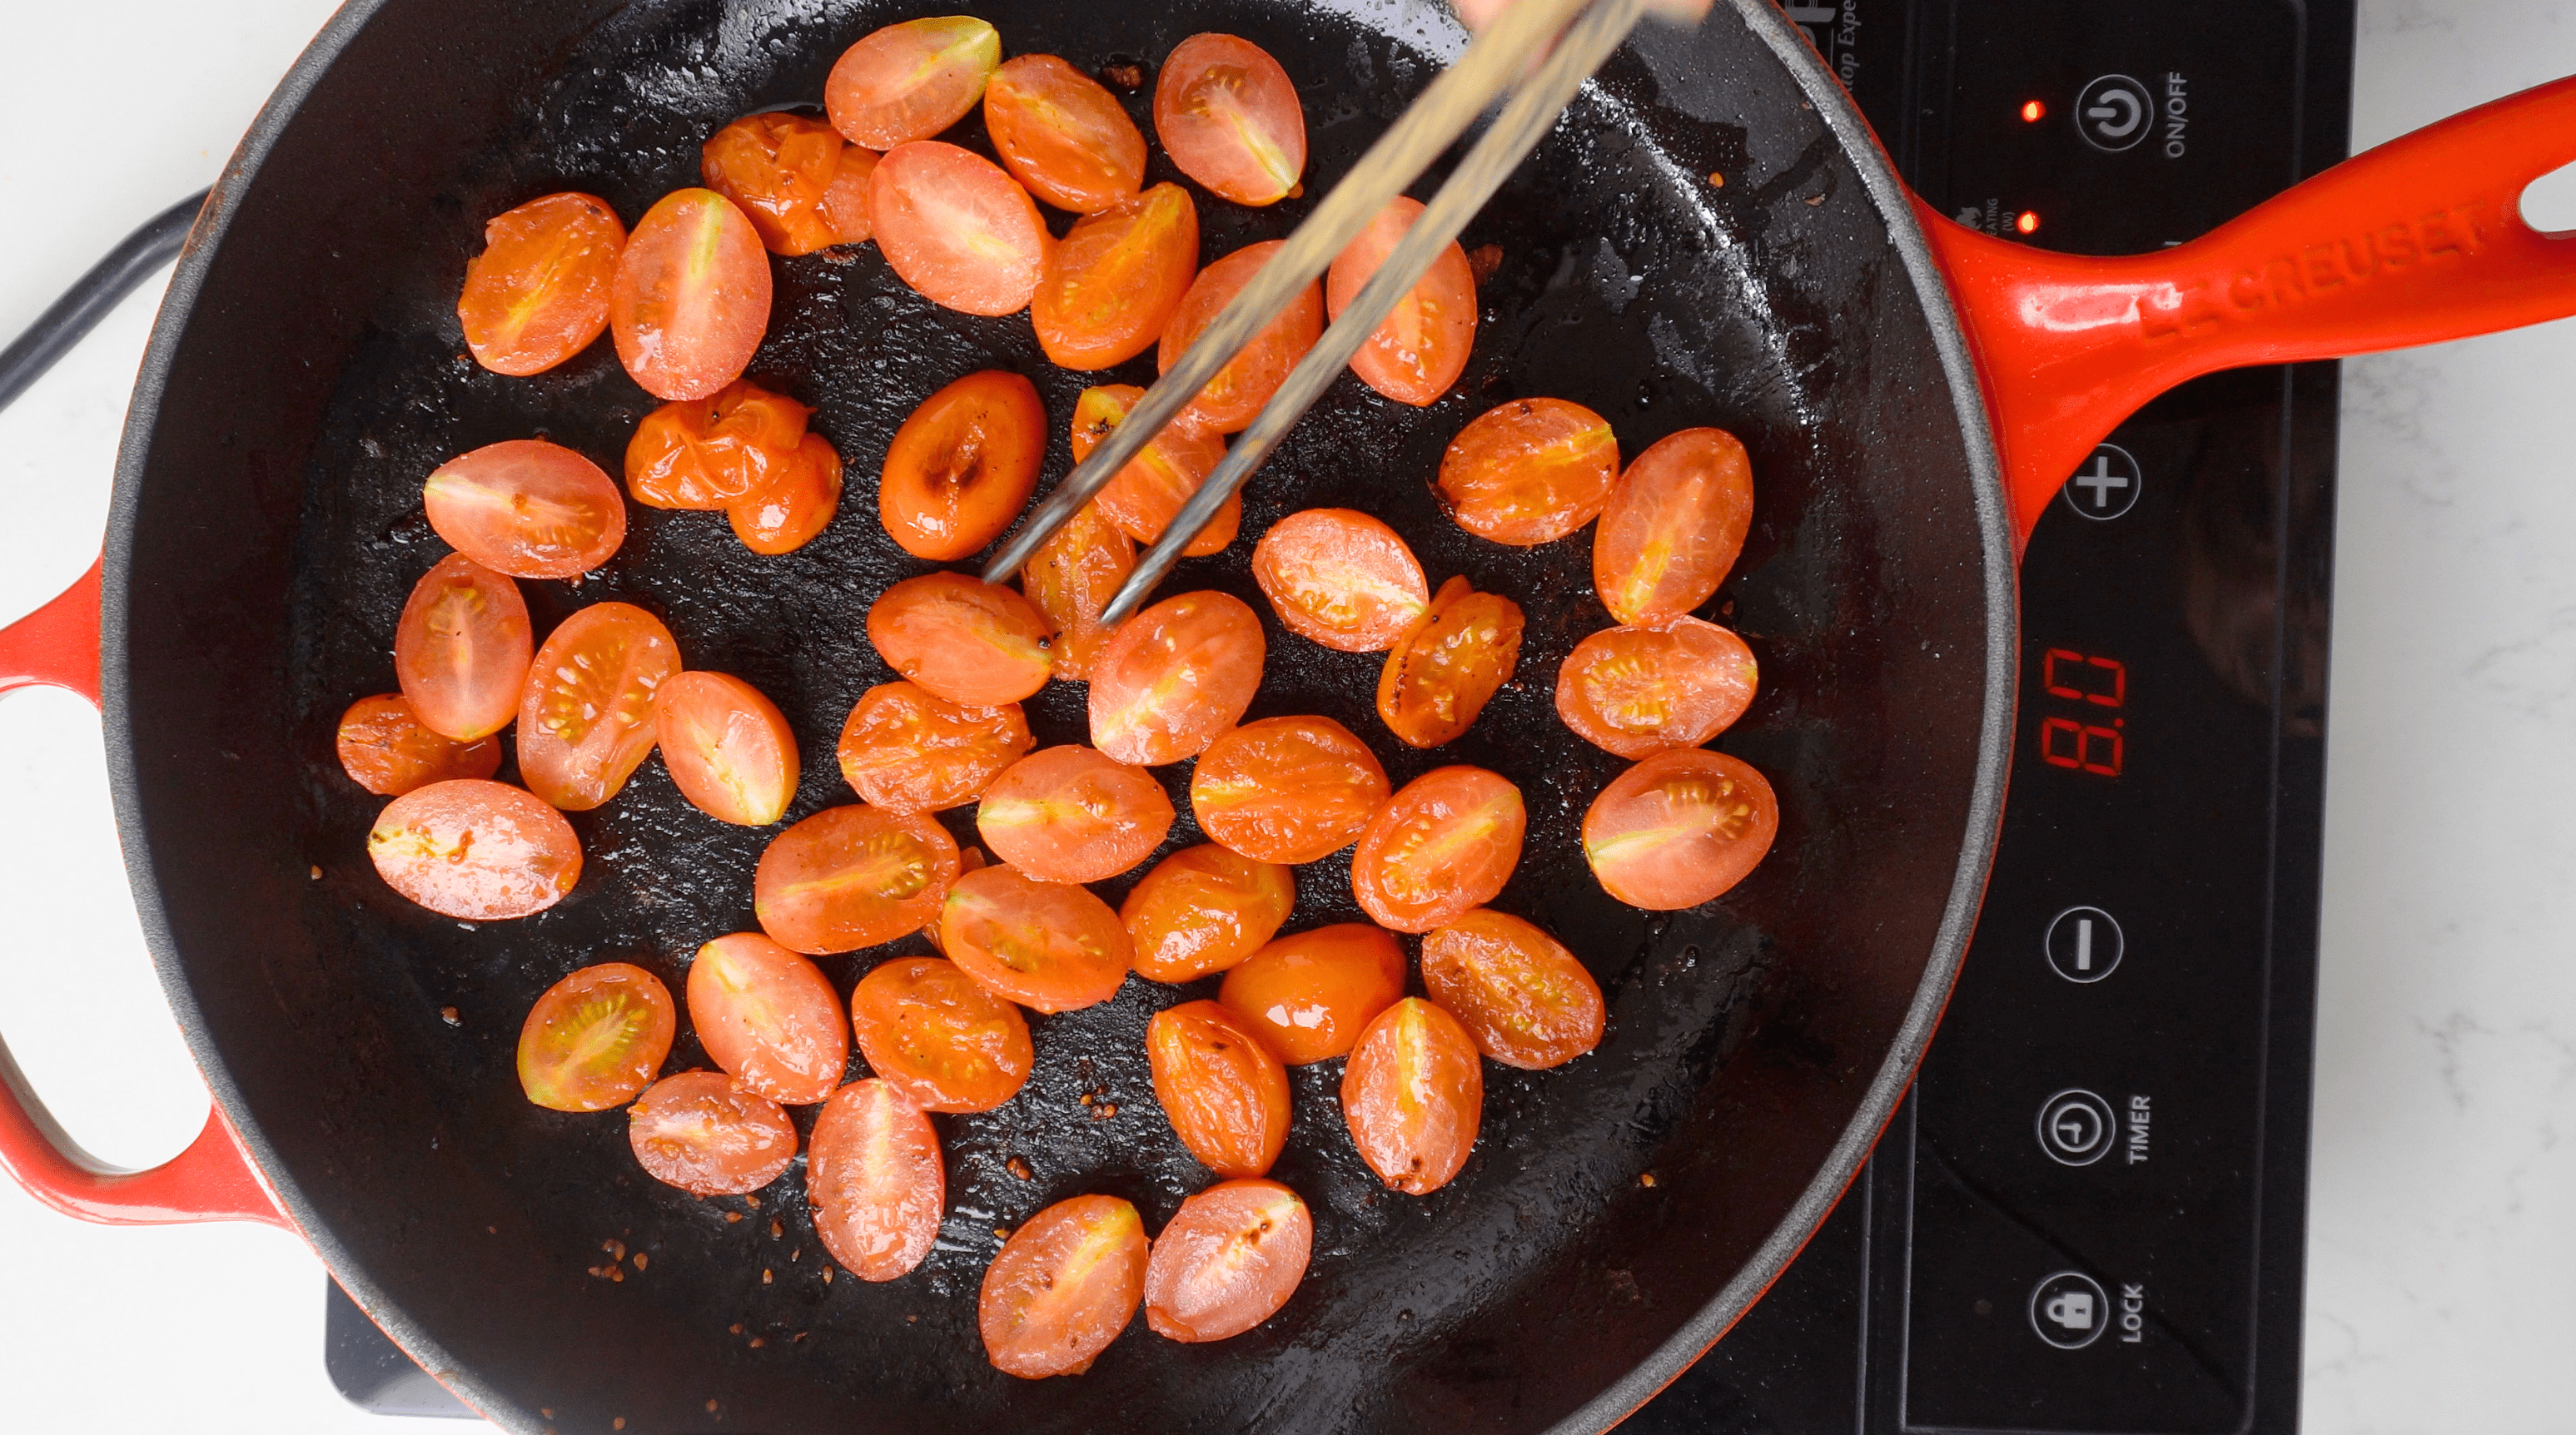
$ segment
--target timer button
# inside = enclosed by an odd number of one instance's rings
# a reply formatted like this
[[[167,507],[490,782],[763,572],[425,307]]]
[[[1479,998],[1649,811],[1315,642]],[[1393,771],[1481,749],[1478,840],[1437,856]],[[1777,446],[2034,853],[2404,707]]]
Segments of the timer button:
[[[2071,1087],[2052,1096],[2042,1106],[2037,1123],[2039,1145],[2054,1160],[2067,1166],[2086,1166],[2098,1161],[2111,1150],[2118,1137],[2118,1119],[2108,1101],[2093,1092]]]
[[[2117,445],[2106,443],[2098,445],[2084,465],[2071,477],[2060,493],[2067,505],[2085,518],[2103,522],[2125,516],[2134,504],[2142,486],[2142,473],[2135,458]]]
[[[2116,969],[2124,953],[2124,933],[2114,918],[2098,907],[2076,906],[2059,913],[2049,924],[2044,939],[2044,952],[2053,972],[2071,982],[2088,984],[2100,981]]]

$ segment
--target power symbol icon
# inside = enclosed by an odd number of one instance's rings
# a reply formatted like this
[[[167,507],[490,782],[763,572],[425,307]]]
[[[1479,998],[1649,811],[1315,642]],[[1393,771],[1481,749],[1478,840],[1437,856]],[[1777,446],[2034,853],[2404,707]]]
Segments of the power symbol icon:
[[[2115,74],[2098,77],[2083,87],[2073,111],[2079,133],[2092,147],[2111,154],[2135,147],[2148,135],[2155,110],[2155,99],[2143,84],[2129,76]]]

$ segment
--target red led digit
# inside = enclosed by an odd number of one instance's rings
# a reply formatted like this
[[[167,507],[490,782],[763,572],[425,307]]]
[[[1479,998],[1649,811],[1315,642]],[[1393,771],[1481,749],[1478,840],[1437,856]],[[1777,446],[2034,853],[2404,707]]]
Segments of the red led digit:
[[[2094,656],[2087,660],[2090,667],[2107,670],[2111,675],[2111,692],[2107,695],[2098,692],[2085,694],[2089,702],[2106,707],[2121,707],[2125,699],[2125,664],[2104,657]]]
[[[2087,724],[2081,730],[2078,754],[2082,771],[2113,777],[2120,776],[2124,755],[2124,738],[2117,729]],[[2098,756],[2096,743],[2107,744],[2108,752],[2107,762]]]
[[[2043,683],[2045,690],[2050,696],[2071,700],[2081,700],[2085,695],[2084,691],[2060,680],[2057,669],[2061,662],[2081,666],[2085,661],[2085,655],[2071,650],[2053,648],[2046,651],[2043,662]]]
[[[2125,702],[2125,665],[2116,660],[2053,647],[2045,652],[2043,660],[2043,688],[2050,696],[2072,701],[2083,701],[2106,707],[2122,707]],[[2109,674],[2109,692],[2098,691],[2102,678],[2086,669],[2099,670]],[[2061,664],[2075,670],[2061,677]],[[2069,679],[2082,680],[2084,687]]]
[[[2048,765],[2076,770],[2083,766],[2084,729],[2082,725],[2063,718],[2050,717],[2043,720],[2040,738],[2041,754]],[[2061,733],[2073,740],[2070,750],[2061,753],[2059,739]]]
[[[2125,738],[2117,728],[2083,724],[2064,718],[2044,718],[2040,733],[2040,751],[2045,762],[2051,766],[2113,777],[2119,776],[2124,764]]]

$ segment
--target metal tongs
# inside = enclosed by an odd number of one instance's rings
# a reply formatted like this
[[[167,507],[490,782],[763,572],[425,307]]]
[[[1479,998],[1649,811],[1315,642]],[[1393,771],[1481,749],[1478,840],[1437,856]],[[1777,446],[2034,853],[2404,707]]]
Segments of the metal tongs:
[[[1395,306],[1546,134],[1589,76],[1614,53],[1647,9],[1648,0],[1520,0],[1477,36],[1457,63],[1440,74],[1128,414],[1032,514],[983,571],[984,581],[1000,583],[1018,571],[1037,549],[1151,442],[1228,362],[1330,265],[1384,207],[1425,171],[1508,88],[1511,99],[1344,312],[1323,334],[1172,520],[1099,617],[1113,627],[1134,611],[1182,556],[1182,551],[1273,450]]]

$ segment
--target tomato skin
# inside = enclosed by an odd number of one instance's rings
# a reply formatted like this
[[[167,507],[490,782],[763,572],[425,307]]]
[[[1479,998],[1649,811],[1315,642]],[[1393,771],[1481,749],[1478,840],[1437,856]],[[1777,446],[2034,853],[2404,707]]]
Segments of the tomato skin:
[[[1019,1091],[1033,1069],[1033,1048],[1027,1024],[1016,1005],[990,992],[951,961],[928,957],[906,957],[881,963],[858,982],[849,1005],[858,1044],[870,1068],[909,1103],[925,1111],[970,1113],[997,1109]]]
[[[1767,853],[1777,834],[1779,817],[1776,795],[1758,770],[1726,754],[1695,748],[1662,752],[1643,759],[1607,786],[1588,808],[1582,828],[1586,858],[1604,888],[1619,901],[1648,910],[1679,910],[1712,900],[1746,878]]]
[[[755,873],[755,910],[764,933],[784,947],[812,956],[876,946],[920,928],[939,908],[961,867],[955,840],[934,820],[919,814],[896,814],[862,804],[827,808],[786,829],[765,848]]]
[[[785,256],[803,255],[842,242],[837,226],[823,208],[826,195],[840,173],[844,138],[828,124],[784,111],[745,116],[721,128],[701,148],[701,176],[706,187],[724,195],[744,212],[769,251]]]
[[[1001,167],[973,152],[939,141],[919,140],[885,152],[869,181],[869,220],[881,252],[900,279],[934,303],[966,313],[989,316],[1010,315],[1028,307],[1054,242],[1030,196]]]
[[[578,837],[560,813],[520,789],[489,780],[465,778],[432,783],[395,799],[380,812],[368,837],[368,852],[380,876],[400,895],[432,911],[463,921],[492,921],[528,916],[554,905],[576,885],[583,863]]]
[[[1636,457],[1612,492],[1594,537],[1595,590],[1620,623],[1635,624],[1683,615],[1712,597],[1738,557],[1748,531],[1754,498],[1749,457],[1740,441],[1719,428],[1696,428],[1671,434]]]
[[[1197,273],[1200,229],[1194,201],[1185,189],[1166,183],[1102,208],[1076,222],[1052,252],[1031,301],[1031,317],[1043,351],[1058,366],[1083,371],[1109,368],[1154,347]]]
[[[1228,594],[1206,591],[1179,595],[1155,604],[1122,623],[1098,653],[1089,684],[1090,731],[1094,746],[1115,760],[1139,766],[1163,765],[1196,755],[1241,717],[1258,689],[1267,648],[1258,618],[1246,604]]]
[[[758,489],[727,507],[730,523],[740,541],[753,552],[774,556],[796,550],[819,534],[834,516],[843,486],[843,467],[839,455],[820,435],[808,432],[799,445],[795,456]]]
[[[1291,1099],[1284,1067],[1252,1027],[1218,1002],[1201,1000],[1166,1009],[1150,1020],[1146,1041],[1156,1099],[1185,1146],[1200,1163],[1224,1177],[1260,1177],[1275,1162],[1288,1134]]]
[[[1085,505],[1033,552],[1020,574],[1022,593],[1056,630],[1049,647],[1054,677],[1069,681],[1087,681],[1098,652],[1111,634],[1098,618],[1134,569],[1137,555],[1133,541],[1103,514],[1097,501]]]
[[[543,196],[510,209],[486,223],[484,250],[468,263],[457,307],[469,351],[483,368],[506,375],[528,376],[556,367],[589,346],[608,326],[610,286],[628,232],[606,202],[588,194],[567,192]]]
[[[854,706],[841,733],[837,753],[843,775],[862,800],[893,813],[936,812],[975,801],[1005,769],[1029,751],[1033,743],[1022,710],[1015,704],[979,708],[949,702],[909,681],[871,687]]]
[[[1431,595],[1422,568],[1406,542],[1381,520],[1351,509],[1311,509],[1293,513],[1273,524],[1254,548],[1253,575],[1284,625],[1299,635],[1340,652],[1374,652],[1392,647],[1431,607]]]
[[[1733,723],[1749,706],[1757,691],[1758,668],[1752,651],[1732,632],[1694,617],[1680,616],[1645,625],[1616,627],[1592,634],[1576,645],[1560,668],[1555,699],[1560,718],[1575,734],[1616,755],[1637,760],[1663,750],[1699,746]]]
[[[681,655],[668,629],[653,615],[628,603],[607,602],[580,609],[556,628],[536,654],[521,699],[516,747],[521,776],[533,793],[564,810],[590,810],[606,803],[621,790],[658,741],[655,701],[659,686],[682,669]]]
[[[1405,998],[1379,1015],[1362,1035],[1345,1070],[1341,1091],[1346,1120],[1360,1155],[1390,1188],[1416,1195],[1429,1194],[1455,1177],[1471,1153],[1480,1127],[1483,1084],[1477,1050],[1465,1028],[1447,1010],[1419,998]]]
[[[1226,199],[1258,208],[1290,196],[1298,187],[1307,154],[1305,120],[1293,83],[1278,62],[1261,48],[1234,36],[1213,33],[1190,36],[1171,51],[1160,70],[1153,106],[1154,125],[1166,150],[1185,174]]]
[[[534,1105],[566,1112],[600,1111],[622,1105],[646,1089],[669,1052],[676,1033],[675,1007],[667,988],[654,974],[632,964],[612,962],[579,969],[556,982],[536,1001],[523,1025],[516,1050],[516,1069],[525,1095]]]
[[[459,554],[451,554],[432,567],[414,586],[398,622],[395,638],[395,667],[400,689],[424,727],[456,741],[473,741],[498,732],[515,719],[533,655],[532,623],[515,583]]]
[[[1311,1259],[1312,1217],[1304,1202],[1285,1186],[1262,1178],[1223,1181],[1188,1197],[1151,1246],[1143,1293],[1148,1324],[1157,1334],[1187,1343],[1227,1339],[1258,1326],[1284,1305],[1301,1281]]]
[[[1018,702],[1042,688],[1051,671],[1047,621],[1019,593],[960,574],[939,572],[897,582],[885,591],[869,610],[866,633],[878,653],[895,671],[939,697],[971,707],[989,707]]]
[[[1184,410],[1181,417],[1204,430],[1231,434],[1246,428],[1320,336],[1325,318],[1322,285],[1311,283],[1218,372]],[[1267,240],[1238,250],[1201,269],[1165,328],[1158,346],[1159,371],[1168,372],[1215,318],[1285,242]]]
[[[738,1086],[786,1106],[819,1103],[832,1094],[847,1064],[849,1035],[835,990],[814,963],[758,933],[736,933],[700,947],[689,969],[686,997],[692,1024],[710,1059],[734,1078]]]
[[[1222,438],[1187,424],[1185,415],[1161,432],[1105,485],[1093,500],[1104,516],[1134,541],[1150,545],[1159,540],[1183,503],[1196,492],[1226,453]],[[1104,385],[1087,389],[1077,401],[1070,439],[1077,464],[1122,423],[1143,390],[1131,385]],[[1240,527],[1240,493],[1230,495],[1209,522],[1184,548],[1184,556],[1205,556],[1220,551],[1231,542]]]
[[[1480,537],[1513,546],[1533,546],[1565,537],[1597,517],[1608,502],[1620,472],[1617,440],[1606,420],[1587,408],[1557,398],[1511,400],[1485,413],[1465,427],[1445,450],[1436,481],[1439,494],[1459,526]]]
[[[743,1089],[723,1073],[699,1070],[679,1073],[656,1082],[629,1110],[629,1142],[642,1168],[656,1179],[700,1197],[744,1194],[768,1186],[792,1163],[798,1145],[796,1129],[779,1104]]]
[[[1037,881],[1009,866],[992,866],[962,875],[949,892],[942,913],[940,946],[961,971],[995,995],[1047,1014],[1086,1007],[1116,996],[1130,962],[1129,940],[1115,913],[1084,887],[1069,883]]]
[[[1093,214],[1138,194],[1147,158],[1145,141],[1117,98],[1093,79],[1055,55],[1016,56],[993,71],[982,96],[987,131],[1005,169],[1037,198],[1065,210]]]
[[[765,826],[780,820],[795,794],[800,777],[799,754],[792,729],[776,705],[743,680],[717,672],[691,671],[673,675],[654,694],[654,726],[668,772],[683,796],[707,814],[736,825]]]
[[[664,401],[714,396],[742,375],[767,330],[773,282],[758,232],[735,204],[711,189],[677,190],[656,202],[636,228],[620,258],[611,291],[610,326],[620,360],[639,387]]]
[[[570,449],[541,440],[511,440],[479,448],[450,460],[432,473],[424,485],[423,501],[430,524],[450,546],[492,571],[516,578],[571,578],[596,568],[620,547],[627,525],[618,486],[593,462]]]
[[[850,142],[881,152],[910,141],[927,139],[950,127],[974,107],[1001,58],[1000,36],[991,24],[964,15],[918,19],[887,26],[861,39],[840,56],[826,82],[826,106],[833,125]]]
[[[1520,608],[1506,597],[1474,591],[1464,577],[1455,577],[1444,584],[1424,616],[1390,648],[1380,678],[1376,702],[1382,720],[1400,739],[1417,748],[1439,746],[1467,732],[1492,696],[1513,677],[1524,625]]]
[[[1495,773],[1471,766],[1449,766],[1425,774],[1396,792],[1364,830],[1352,861],[1352,885],[1359,904],[1377,923],[1397,931],[1421,933],[1448,924],[1498,895],[1516,869],[1527,821],[1519,789]]]
[[[868,200],[872,177],[880,157],[877,152],[854,144],[844,144],[832,182],[826,190],[821,207],[825,218],[835,231],[835,243],[847,245],[861,244],[874,236]]]
[[[1162,843],[1176,814],[1161,784],[1143,769],[1120,763],[1089,747],[1063,745],[1033,752],[1006,770],[985,793],[977,813],[978,831],[997,859],[1042,882],[1077,883],[1105,880],[1133,868]]]
[[[805,1182],[818,1236],[835,1261],[864,1280],[891,1281],[915,1269],[933,1246],[945,1203],[945,1175],[936,1133],[927,1117],[885,1080],[867,1079],[844,1085],[825,1103],[815,1123]]]
[[[744,499],[771,482],[798,454],[811,412],[804,405],[740,379],[711,398],[668,402],[647,415],[626,447],[623,468],[628,490],[640,504],[663,509],[717,510]]]
[[[455,778],[490,778],[499,769],[501,744],[489,737],[462,744],[421,724],[408,700],[396,693],[362,698],[343,713],[335,738],[335,751],[347,775],[367,791],[382,796],[398,796],[430,783]]]
[[[1034,385],[1021,375],[997,369],[966,375],[937,391],[906,418],[889,445],[879,488],[880,515],[888,533],[910,554],[939,562],[958,561],[983,548],[1007,528],[1033,493],[1045,449],[1045,412]]]
[[[1124,1199],[1088,1194],[1059,1202],[1036,1214],[1007,1240],[986,1273],[979,1293],[977,1321],[991,1363],[1005,1373],[1028,1379],[1081,1373],[1126,1328],[1141,1301],[1150,1245],[1135,1207]]]
[[[1489,909],[1477,909],[1426,935],[1422,950],[1422,974],[1432,1000],[1459,1020],[1481,1054],[1506,1065],[1530,1070],[1554,1068],[1590,1051],[1601,1041],[1607,1010],[1598,983],[1574,955],[1533,923]]]
[[[1430,405],[1459,380],[1470,355],[1479,316],[1475,279],[1461,247],[1452,239],[1429,268],[1355,352],[1348,367],[1368,385],[1391,400],[1417,407]],[[1328,315],[1337,322],[1426,208],[1420,201],[1397,195],[1332,262],[1326,278]]]
[[[1365,923],[1344,923],[1280,937],[1226,973],[1218,999],[1264,1038],[1270,1049],[1289,1065],[1305,1065],[1350,1053],[1371,1020],[1403,996],[1406,964],[1403,951],[1390,932]]]
[[[1198,825],[1217,843],[1256,861],[1292,865],[1316,861],[1353,843],[1390,794],[1383,767],[1363,741],[1329,718],[1299,716],[1265,719],[1238,727],[1217,738],[1199,757],[1191,782],[1191,802]]]
[[[1129,894],[1119,912],[1130,939],[1133,970],[1148,979],[1170,983],[1188,982],[1238,965],[1271,940],[1290,914],[1296,897],[1293,874],[1284,866],[1250,859],[1212,843],[1180,850],[1161,861]]]

